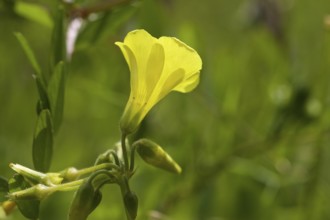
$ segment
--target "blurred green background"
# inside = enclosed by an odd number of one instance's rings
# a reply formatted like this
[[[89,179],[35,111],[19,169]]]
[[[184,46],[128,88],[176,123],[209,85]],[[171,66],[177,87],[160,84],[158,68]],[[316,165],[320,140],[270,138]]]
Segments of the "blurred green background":
[[[135,137],[147,137],[163,146],[183,168],[183,175],[175,175],[152,168],[137,160],[138,168],[130,186],[139,195],[139,210],[138,219],[163,220],[304,220],[321,220],[330,219],[330,161],[330,134],[330,25],[326,26],[326,15],[330,13],[330,0],[288,0],[207,0],[141,0],[101,14],[110,18],[103,23],[96,18],[88,24],[78,40],[72,59],[66,87],[64,114],[62,126],[55,139],[55,145],[51,171],[59,171],[71,166],[82,168],[92,165],[96,157],[119,141],[119,120],[129,94],[129,70],[118,48],[114,45],[114,41],[121,41],[128,31],[142,27],[155,36],[175,36],[197,50],[203,59],[200,85],[190,94],[171,93],[152,110]],[[34,72],[13,34],[17,31],[22,32],[30,43],[44,69],[48,68],[50,48],[51,28],[29,19],[13,10],[14,1],[3,0],[0,5],[0,175],[9,178],[14,174],[7,165],[12,161],[32,168],[31,146],[34,128],[37,119],[36,106],[38,96],[33,76]],[[103,187],[103,201],[89,219],[99,220],[112,219],[125,219],[119,187],[115,186]],[[55,194],[43,201],[40,219],[55,220],[66,218],[73,192]],[[41,5],[51,12],[56,8],[57,1],[29,1]],[[17,209],[8,219],[24,219]],[[97,1],[86,1],[87,5]]]

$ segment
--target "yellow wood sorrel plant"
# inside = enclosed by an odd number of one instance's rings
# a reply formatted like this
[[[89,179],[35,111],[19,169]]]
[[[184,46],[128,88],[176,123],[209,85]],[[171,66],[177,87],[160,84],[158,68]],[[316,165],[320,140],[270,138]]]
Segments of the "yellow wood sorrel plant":
[[[71,25],[79,19],[85,18],[94,11],[70,6],[70,10],[73,14],[67,19],[64,7],[60,7],[54,23],[49,25],[54,26],[53,43],[53,53],[51,57],[51,77],[45,77],[26,39],[20,33],[16,34],[35,71],[35,78],[39,94],[38,111],[38,118],[33,141],[33,154],[34,170],[12,162],[9,167],[17,173],[10,179],[0,178],[1,204],[1,210],[9,215],[16,205],[27,219],[38,219],[40,202],[55,192],[76,190],[68,214],[68,220],[85,220],[100,203],[102,198],[101,189],[105,184],[116,184],[120,187],[126,214],[128,220],[136,220],[138,208],[138,196],[130,189],[129,180],[134,174],[135,168],[134,164],[135,152],[147,163],[156,167],[175,173],[181,173],[181,168],[166,152],[161,146],[154,142],[144,138],[133,141],[131,145],[126,137],[138,130],[139,125],[151,108],[172,91],[176,91],[184,93],[192,91],[199,84],[199,76],[202,65],[201,58],[195,50],[176,38],[172,37],[164,37],[156,38],[152,36],[145,30],[135,30],[128,33],[123,42],[116,42],[124,56],[130,71],[130,82],[131,92],[123,114],[120,120],[121,135],[119,144],[114,149],[110,149],[98,156],[93,166],[79,170],[73,167],[67,168],[59,172],[49,172],[52,155],[53,138],[60,126],[63,112],[65,83],[74,40],[66,35]],[[118,1],[118,3],[125,3],[125,1]],[[91,9],[98,10],[97,6]],[[78,9],[81,13],[77,16]]]

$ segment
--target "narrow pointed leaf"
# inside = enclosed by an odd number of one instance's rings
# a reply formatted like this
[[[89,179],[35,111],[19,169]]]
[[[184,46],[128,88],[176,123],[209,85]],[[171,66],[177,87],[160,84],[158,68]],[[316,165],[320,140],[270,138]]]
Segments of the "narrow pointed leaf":
[[[38,23],[44,25],[45,27],[52,28],[53,24],[53,22],[47,11],[44,7],[40,5],[27,2],[23,1],[16,1],[15,8],[15,12],[25,18]]]
[[[65,13],[63,7],[64,6],[59,6],[57,13],[56,12],[54,27],[52,36],[52,40],[51,44],[52,46],[51,64],[51,68],[55,67],[60,61],[65,61],[66,59],[66,41],[65,37],[66,33],[65,28]]]
[[[16,32],[15,35],[19,42],[27,57],[35,71],[37,76],[38,77],[42,79],[41,70],[41,69],[32,50],[28,42],[24,36],[20,33]]]
[[[36,74],[34,77],[36,82],[39,95],[40,98],[37,109],[38,114],[40,113],[42,109],[48,109],[49,107],[48,95],[47,94],[45,79],[43,75],[39,65],[33,52],[28,42],[24,36],[20,33],[15,33],[15,35],[24,51],[34,70]]]
[[[33,161],[35,169],[42,172],[46,172],[49,170],[51,162],[52,157],[53,145],[53,131],[51,117],[49,110],[42,110],[38,118],[33,141]]]
[[[48,94],[53,121],[54,129],[55,134],[58,130],[62,120],[63,112],[64,99],[65,87],[65,66],[63,60],[56,65],[48,86]]]
[[[50,109],[50,107],[48,95],[47,90],[45,85],[39,77],[35,77],[35,81],[36,81],[37,88],[39,95],[39,100],[37,104],[37,112],[38,116],[40,114],[42,110],[46,109]]]

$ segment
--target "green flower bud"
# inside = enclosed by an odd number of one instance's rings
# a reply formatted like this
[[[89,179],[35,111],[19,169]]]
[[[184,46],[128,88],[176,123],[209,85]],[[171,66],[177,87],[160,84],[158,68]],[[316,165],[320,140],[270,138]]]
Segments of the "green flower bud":
[[[138,153],[143,160],[147,163],[156,167],[172,172],[179,174],[182,170],[180,166],[172,159],[170,155],[165,152],[159,145],[147,139],[141,139],[134,143],[134,144]]]
[[[79,175],[78,170],[74,167],[70,167],[60,172],[60,175],[64,180],[69,181],[73,181],[77,179],[78,179]]]
[[[87,180],[82,184],[76,192],[74,198],[70,207],[69,216],[69,220],[85,220],[94,210],[99,204],[101,202],[102,196],[101,192],[99,190],[95,190],[93,186],[92,181]]]
[[[138,207],[138,198],[134,192],[128,191],[124,196],[124,202],[126,210],[127,213],[132,220],[136,219]]]

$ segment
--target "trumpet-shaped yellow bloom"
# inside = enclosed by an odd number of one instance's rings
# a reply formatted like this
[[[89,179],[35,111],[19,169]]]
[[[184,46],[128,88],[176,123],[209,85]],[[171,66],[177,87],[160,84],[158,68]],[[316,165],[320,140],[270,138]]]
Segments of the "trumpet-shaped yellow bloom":
[[[131,90],[129,99],[120,122],[121,130],[127,134],[134,132],[148,112],[155,104],[172,91],[176,91],[184,93],[189,92],[195,88],[199,82],[199,74],[202,67],[202,62],[200,57],[196,51],[179,40],[173,37],[165,37],[155,38],[144,30],[136,30],[128,33],[123,42],[115,42],[120,48],[130,69],[130,75],[131,79],[130,84]]]

